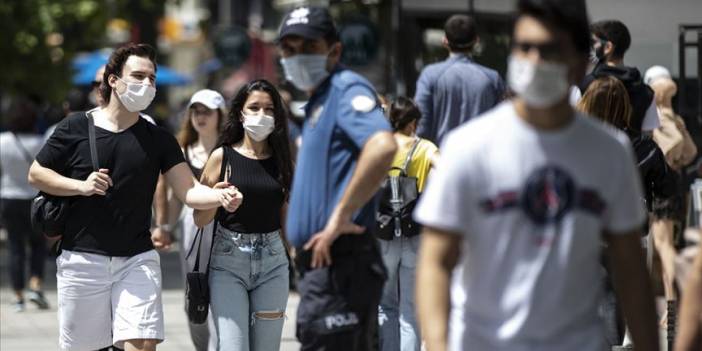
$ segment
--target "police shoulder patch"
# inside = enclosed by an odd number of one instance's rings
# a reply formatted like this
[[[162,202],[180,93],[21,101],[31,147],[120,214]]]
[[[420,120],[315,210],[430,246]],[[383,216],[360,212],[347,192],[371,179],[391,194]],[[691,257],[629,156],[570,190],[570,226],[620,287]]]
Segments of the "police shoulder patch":
[[[376,101],[370,97],[366,95],[357,95],[351,99],[351,104],[354,110],[364,113],[370,112],[376,105]]]

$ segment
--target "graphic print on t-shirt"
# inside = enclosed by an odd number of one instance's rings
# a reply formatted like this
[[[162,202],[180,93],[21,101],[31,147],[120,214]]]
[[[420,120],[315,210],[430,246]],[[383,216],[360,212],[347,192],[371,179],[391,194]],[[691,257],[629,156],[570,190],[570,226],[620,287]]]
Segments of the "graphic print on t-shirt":
[[[589,189],[577,189],[572,176],[564,170],[554,165],[548,165],[535,169],[527,178],[523,190],[511,190],[502,192],[495,196],[481,201],[481,206],[486,213],[517,208],[521,209],[531,222],[537,225],[542,225],[558,223],[568,213],[574,208],[578,208],[597,216],[601,215],[606,207],[603,199],[596,191]]]
[[[523,199],[522,208],[529,218],[534,222],[539,224],[554,223],[560,221],[563,216],[571,210],[573,204],[575,189],[574,182],[568,173],[554,166],[548,166],[535,170],[527,179]]]

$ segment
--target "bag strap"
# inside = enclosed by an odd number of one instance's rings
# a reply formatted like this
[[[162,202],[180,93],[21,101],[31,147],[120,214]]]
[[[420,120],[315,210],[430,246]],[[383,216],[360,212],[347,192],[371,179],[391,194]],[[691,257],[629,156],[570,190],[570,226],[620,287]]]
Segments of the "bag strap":
[[[204,229],[205,228],[198,228],[198,229],[188,252],[186,256],[186,260],[188,260],[196,246],[195,244],[197,241],[197,250],[196,259],[193,271],[198,272],[199,271],[200,251]]]
[[[212,256],[212,252],[214,245],[215,241],[215,237],[217,230],[217,222],[215,219],[213,222],[212,239],[212,241],[210,246],[209,255],[205,272],[207,273],[205,274],[209,274],[209,269]]]
[[[418,137],[416,137],[412,145],[401,168],[402,172],[405,176],[407,173],[407,167],[408,167],[412,157],[421,139]]]
[[[204,227],[198,229],[192,243],[189,251],[186,256],[186,261],[190,257],[193,249],[194,249],[196,240],[198,241],[196,259],[193,272],[199,272],[202,239],[204,235]],[[231,174],[231,167],[228,161],[228,146],[222,146],[223,150],[223,157],[220,178],[220,182],[223,178],[226,181]],[[204,270],[206,274],[209,274],[209,268],[211,260],[212,252],[215,241],[219,211],[219,208],[213,220],[212,241],[210,247],[207,265]]]
[[[13,137],[14,136],[16,144],[18,148],[27,162],[31,165],[32,164],[34,159],[28,151],[23,145],[18,135],[14,132],[12,132]]]
[[[99,169],[97,149],[96,144],[95,127],[93,118],[92,111],[86,113],[88,120],[88,132],[90,148],[91,158],[93,169],[96,173]]]
[[[231,146],[226,145],[222,145],[222,161],[221,165],[220,170],[219,182],[228,181],[231,176],[231,165],[230,160],[231,156],[230,152],[235,152],[231,148]],[[225,214],[223,208],[219,207],[216,211],[214,219],[216,221],[226,215]]]
[[[196,246],[195,244],[197,241],[197,251],[195,259],[195,264],[192,272],[200,272],[199,267],[200,269],[201,246],[204,235],[204,227],[198,229],[188,252],[186,255],[186,261],[190,258],[192,253]],[[207,265],[205,268],[205,273],[208,273],[211,260],[213,246],[214,246],[216,230],[217,226],[217,220],[213,221],[212,241],[210,247],[209,255]]]

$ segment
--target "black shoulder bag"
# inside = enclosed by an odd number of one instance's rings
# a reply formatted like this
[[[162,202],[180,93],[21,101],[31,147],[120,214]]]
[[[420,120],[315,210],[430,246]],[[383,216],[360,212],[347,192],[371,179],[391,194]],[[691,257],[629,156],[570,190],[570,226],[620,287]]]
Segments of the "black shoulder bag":
[[[71,197],[65,196],[56,196],[43,192],[39,192],[32,202],[30,215],[32,227],[35,231],[42,233],[49,237],[54,237],[61,236],[65,229],[65,224],[69,209]],[[99,170],[97,149],[96,146],[94,121],[91,113],[87,113],[88,123],[88,131],[91,159],[94,172]]]
[[[195,244],[197,241],[197,252],[193,271],[186,274],[186,301],[187,313],[189,321],[194,324],[202,324],[206,322],[208,314],[210,299],[209,280],[209,268],[212,252],[211,252],[214,245],[217,223],[216,219],[213,224],[213,233],[212,244],[210,247],[210,254],[206,266],[203,271],[200,271],[200,263],[201,245],[204,234],[204,228],[199,228],[194,239],[189,252],[186,257],[186,263],[196,245]]]
[[[204,228],[199,228],[194,238],[189,251],[186,256],[186,263],[191,255],[197,241],[197,252],[193,271],[186,274],[186,305],[188,318],[191,323],[196,324],[202,324],[206,322],[210,303],[209,274],[209,269],[216,233],[218,216],[216,215],[213,222],[212,241],[206,266],[203,271],[200,271],[200,263],[201,245],[204,234]],[[227,161],[226,150],[223,159],[223,169],[226,162],[226,168],[223,173],[224,177],[222,179],[229,179],[231,168]],[[217,211],[218,215],[221,209]]]
[[[379,199],[379,206],[376,215],[376,219],[375,234],[379,239],[390,240],[394,237],[406,236],[410,237],[419,234],[420,230],[420,226],[412,219],[412,213],[417,202],[419,196],[417,184],[418,178],[407,176],[407,169],[416,148],[419,143],[420,139],[416,138],[401,168],[396,167],[392,167],[391,170],[399,170],[398,176],[387,176],[380,188],[378,193]]]

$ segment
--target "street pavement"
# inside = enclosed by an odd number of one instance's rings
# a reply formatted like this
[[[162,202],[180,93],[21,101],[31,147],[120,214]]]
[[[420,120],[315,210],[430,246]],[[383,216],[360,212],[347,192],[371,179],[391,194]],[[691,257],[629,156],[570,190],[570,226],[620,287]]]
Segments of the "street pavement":
[[[17,313],[12,309],[13,294],[11,290],[7,272],[7,249],[0,233],[0,351],[18,351],[57,350],[58,331],[55,265],[53,257],[47,260],[45,288],[47,297],[51,305],[49,310],[41,311],[28,302],[25,312]],[[158,351],[172,351],[195,350],[190,340],[187,319],[183,308],[184,304],[184,294],[178,252],[172,251],[161,254],[161,260],[163,279],[163,299],[165,323],[165,341],[158,346]],[[288,301],[280,351],[287,351],[299,350],[300,346],[295,337],[295,318],[299,298],[297,294],[291,293]],[[659,329],[661,345],[661,350],[665,350],[665,329]],[[658,299],[658,309],[660,315],[665,309],[665,300]]]
[[[51,305],[51,309],[41,311],[29,302],[24,312],[18,313],[13,310],[11,304],[14,298],[7,273],[7,252],[5,243],[0,243],[0,351],[22,351],[57,350],[58,330],[55,264],[53,259],[48,259],[46,267],[46,280],[45,284],[46,296]],[[187,319],[183,308],[184,304],[184,293],[179,261],[177,252],[161,253],[161,260],[163,279],[163,297],[165,325],[165,341],[158,346],[158,351],[172,351],[195,350],[190,340]],[[291,293],[289,297],[280,350],[285,351],[299,350],[299,345],[295,337],[295,319],[297,306],[299,299],[296,293]]]

